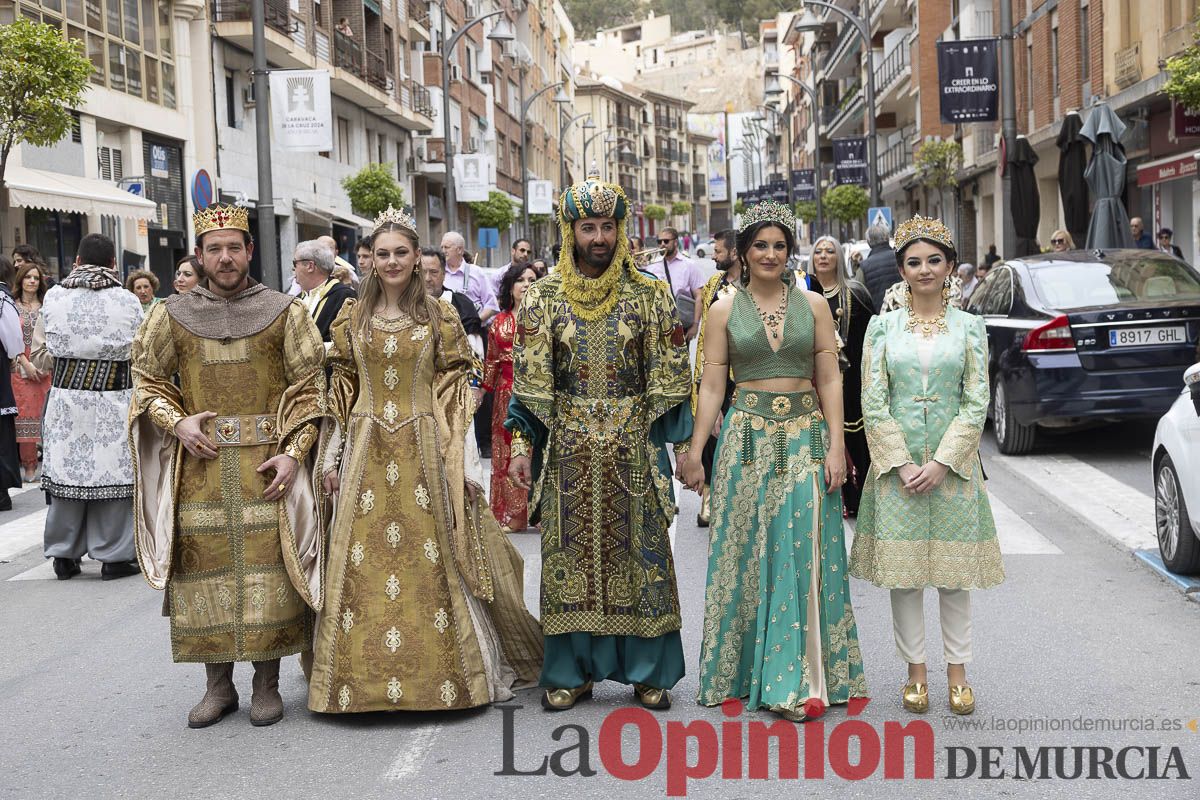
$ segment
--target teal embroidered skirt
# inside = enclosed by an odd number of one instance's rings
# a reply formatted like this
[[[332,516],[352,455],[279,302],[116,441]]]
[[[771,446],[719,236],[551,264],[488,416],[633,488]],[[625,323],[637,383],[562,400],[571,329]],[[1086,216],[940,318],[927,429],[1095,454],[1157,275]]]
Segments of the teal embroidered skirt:
[[[705,706],[717,705],[729,698],[747,699],[748,709],[802,710],[814,717],[829,705],[868,695],[850,596],[840,493],[826,494],[824,459],[828,433],[814,392],[774,393],[738,389],[722,430],[712,482],[710,543],[698,699]]]

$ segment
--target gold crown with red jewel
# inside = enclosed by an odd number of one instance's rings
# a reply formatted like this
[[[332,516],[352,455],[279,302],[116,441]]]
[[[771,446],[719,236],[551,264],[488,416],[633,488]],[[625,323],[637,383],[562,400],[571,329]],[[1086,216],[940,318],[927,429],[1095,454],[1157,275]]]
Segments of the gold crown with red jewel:
[[[218,203],[214,203],[206,208],[196,211],[193,216],[193,221],[196,237],[217,230],[237,230],[250,233],[248,212],[246,208]]]
[[[899,225],[896,229],[894,236],[894,250],[898,253],[902,251],[911,243],[918,240],[924,240],[936,243],[952,250],[956,250],[952,233],[946,225],[938,219],[922,217],[919,213],[911,219]]]

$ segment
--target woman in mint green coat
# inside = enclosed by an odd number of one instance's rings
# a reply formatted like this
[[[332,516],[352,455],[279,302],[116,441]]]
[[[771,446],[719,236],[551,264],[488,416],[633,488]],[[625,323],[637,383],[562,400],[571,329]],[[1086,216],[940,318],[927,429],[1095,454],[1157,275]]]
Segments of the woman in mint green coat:
[[[988,588],[1002,582],[1004,573],[978,452],[989,400],[986,333],[983,320],[949,304],[949,279],[957,263],[951,232],[939,221],[918,216],[896,228],[895,245],[900,273],[906,284],[904,308],[873,318],[867,330],[862,367],[864,421],[872,464],[864,489],[850,563],[851,574],[890,590],[897,653],[908,663],[908,678],[902,690],[903,707],[919,714],[929,709],[922,605],[924,588],[937,587],[951,711],[960,715],[974,712],[974,692],[966,682],[965,666],[971,659],[970,589]]]

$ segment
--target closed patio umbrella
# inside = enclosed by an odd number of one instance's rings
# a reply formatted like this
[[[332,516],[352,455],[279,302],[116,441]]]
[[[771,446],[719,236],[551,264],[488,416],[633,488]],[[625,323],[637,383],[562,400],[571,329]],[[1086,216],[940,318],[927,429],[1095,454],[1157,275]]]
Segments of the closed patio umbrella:
[[[1079,134],[1083,126],[1083,120],[1078,112],[1072,111],[1066,115],[1056,141],[1060,154],[1058,170],[1058,182],[1065,219],[1065,227],[1078,247],[1085,241],[1089,222],[1088,195],[1088,186],[1085,176],[1087,165],[1086,142]]]
[[[1088,249],[1106,249],[1129,248],[1134,246],[1127,212],[1120,198],[1124,190],[1127,159],[1120,139],[1127,127],[1106,103],[1098,103],[1092,107],[1080,135],[1093,143],[1092,155],[1085,172],[1086,180],[1096,198],[1087,232],[1086,245]]]
[[[1012,195],[1010,200],[1014,227],[1017,239],[1016,253],[1008,257],[1020,257],[1037,254],[1040,250],[1036,239],[1040,213],[1040,198],[1034,169],[1038,158],[1026,136],[1018,136],[1009,159],[1009,168],[1012,173]]]

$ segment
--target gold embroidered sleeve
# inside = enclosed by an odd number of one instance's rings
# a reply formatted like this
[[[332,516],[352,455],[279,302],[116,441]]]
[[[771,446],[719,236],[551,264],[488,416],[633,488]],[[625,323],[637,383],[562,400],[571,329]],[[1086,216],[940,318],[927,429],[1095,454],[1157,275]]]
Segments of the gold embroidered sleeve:
[[[510,453],[511,457],[529,457],[531,454],[531,445],[529,440],[520,429],[514,429],[511,434],[511,438]]]
[[[303,461],[317,440],[318,429],[313,423],[306,423],[291,433],[288,437],[283,448],[283,453],[299,461]]]
[[[312,423],[327,415],[327,385],[325,369],[325,347],[315,323],[301,302],[295,300],[284,313],[287,315],[282,357],[285,378],[288,384],[281,399],[277,422],[282,444],[291,442],[293,435],[308,423]]]
[[[649,419],[653,421],[681,403],[690,403],[692,388],[686,335],[667,284],[661,281],[652,281],[653,294],[649,299],[644,327],[643,349],[646,359],[646,393],[649,404]]]
[[[186,417],[175,405],[165,398],[158,397],[150,401],[147,411],[153,423],[164,432],[173,434],[175,426]]]
[[[876,316],[870,320],[865,338],[862,366],[862,402],[864,426],[873,469],[878,477],[912,462],[903,430],[890,411],[890,389],[886,356],[887,331],[884,316]]]
[[[989,401],[988,361],[985,325],[982,318],[973,316],[967,322],[964,353],[964,364],[959,411],[948,427],[939,444],[933,459],[945,465],[966,480],[970,480],[986,418],[986,413]]]
[[[554,352],[552,307],[556,288],[562,277],[551,275],[536,282],[527,289],[516,315],[516,329],[513,348],[513,395],[535,416],[546,425],[550,422],[554,399]]]

